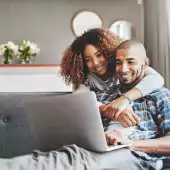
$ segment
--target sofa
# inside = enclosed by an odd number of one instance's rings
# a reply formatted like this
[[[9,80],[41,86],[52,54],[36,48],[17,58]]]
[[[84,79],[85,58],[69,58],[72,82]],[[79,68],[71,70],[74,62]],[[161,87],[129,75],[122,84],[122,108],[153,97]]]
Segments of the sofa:
[[[17,156],[25,155],[30,153],[35,149],[36,149],[34,144],[33,135],[31,132],[30,128],[24,108],[24,100],[36,98],[43,96],[45,96],[60,95],[70,93],[68,92],[59,92],[61,93],[54,92],[50,92],[30,93],[19,93],[15,92],[17,93],[0,93],[0,158],[9,158]]]
[[[29,93],[31,92],[21,93],[17,92],[15,93],[0,93],[0,163],[2,158],[11,158],[31,154],[35,149],[36,151],[33,135],[31,131],[30,127],[24,107],[24,101],[29,99],[29,100],[40,97],[45,96],[63,95],[71,92],[39,92]],[[166,161],[166,166],[170,168],[170,163]],[[0,166],[1,168],[1,163]]]

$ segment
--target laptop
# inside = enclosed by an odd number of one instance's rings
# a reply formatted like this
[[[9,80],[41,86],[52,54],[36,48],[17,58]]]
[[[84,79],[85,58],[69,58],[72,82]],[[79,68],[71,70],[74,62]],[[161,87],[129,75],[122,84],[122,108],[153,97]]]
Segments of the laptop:
[[[106,140],[104,130],[102,123],[100,113],[97,104],[96,96],[94,92],[86,92],[84,93],[72,94],[42,97],[31,100],[26,100],[25,105],[26,111],[33,135],[36,149],[39,149],[43,151],[47,151],[60,148],[66,145],[75,144],[85,149],[96,152],[104,152],[119,149],[130,145],[124,145],[108,146]]]

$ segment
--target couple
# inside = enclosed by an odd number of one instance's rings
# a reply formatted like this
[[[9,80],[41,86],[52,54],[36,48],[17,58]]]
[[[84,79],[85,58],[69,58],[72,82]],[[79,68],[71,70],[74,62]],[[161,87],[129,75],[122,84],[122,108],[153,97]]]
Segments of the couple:
[[[148,67],[144,70],[144,76],[142,80],[131,89],[118,98],[113,101],[114,86],[118,84],[119,82],[117,75],[115,73],[115,62],[114,53],[117,46],[124,41],[109,31],[104,29],[92,29],[85,33],[81,36],[76,39],[66,50],[63,55],[61,66],[61,75],[65,78],[65,82],[68,84],[73,83],[75,90],[78,91],[85,89],[85,87],[95,92],[98,99],[99,106],[103,107],[102,104],[107,102],[107,106],[106,110],[110,110],[117,118],[121,112],[129,106],[129,102],[128,98],[132,100],[132,101],[138,99],[163,86],[164,82],[163,78],[155,71],[152,68]],[[105,96],[106,97],[102,97],[104,92]]]
[[[132,154],[141,161],[145,162],[142,168],[147,169],[151,168],[156,169],[161,169],[163,161],[163,159],[169,159],[167,155],[170,155],[170,137],[167,135],[170,134],[170,92],[168,89],[162,88],[163,82],[162,77],[152,69],[148,67],[149,63],[144,46],[139,42],[131,40],[124,41],[117,37],[107,30],[101,29],[92,29],[76,39],[65,52],[63,58],[61,66],[62,70],[61,74],[65,77],[66,83],[73,83],[77,91],[86,87],[95,92],[99,103],[99,108],[102,116],[108,120],[116,120],[123,124],[126,127],[137,126],[132,133],[128,134],[121,130],[114,132],[107,132],[107,139],[109,143],[115,143],[118,141],[124,143],[131,142],[132,146]],[[119,81],[121,85],[117,85]]]
[[[130,134],[124,138],[124,132],[120,130],[117,137],[117,132],[107,132],[107,139],[109,143],[114,143],[118,140],[123,143],[131,142],[131,149],[122,149],[100,154],[98,153],[93,153],[78,147],[76,145],[63,147],[62,149],[48,153],[34,152],[33,154],[6,160],[7,159],[0,159],[0,166],[3,170],[12,169],[29,169],[33,170],[42,169],[48,169],[52,170],[57,169],[61,170],[64,169],[80,170],[87,169],[113,169],[122,170],[126,169],[133,170],[137,170],[162,169],[163,159],[168,160],[170,153],[170,138],[168,135],[170,131],[170,91],[160,87],[164,84],[162,77],[152,69],[148,67],[148,61],[144,47],[141,43],[134,41],[124,41],[107,30],[101,29],[94,29],[85,33],[81,36],[77,38],[65,52],[63,58],[61,66],[63,75],[67,83],[73,83],[77,91],[82,88],[86,87],[95,92],[98,100],[101,113],[105,120],[117,120],[125,126],[129,128],[135,125],[139,127]],[[118,85],[119,81],[121,85]]]

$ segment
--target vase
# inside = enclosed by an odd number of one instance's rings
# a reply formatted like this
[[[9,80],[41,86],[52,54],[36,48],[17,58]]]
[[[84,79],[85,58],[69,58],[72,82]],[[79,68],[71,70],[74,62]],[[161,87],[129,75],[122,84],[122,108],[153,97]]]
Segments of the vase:
[[[1,64],[11,64],[11,60],[7,60],[9,61],[2,61]]]
[[[22,60],[22,62],[20,63],[25,64],[31,64],[31,61],[29,60]]]

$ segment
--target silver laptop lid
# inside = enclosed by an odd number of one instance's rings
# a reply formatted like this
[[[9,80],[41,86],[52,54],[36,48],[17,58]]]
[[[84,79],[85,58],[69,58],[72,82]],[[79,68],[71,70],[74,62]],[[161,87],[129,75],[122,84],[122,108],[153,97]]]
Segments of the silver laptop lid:
[[[86,92],[88,93],[75,94],[63,95],[39,98],[31,101],[26,101],[26,111],[31,124],[37,148],[43,150],[43,151],[60,148],[62,146],[72,144],[76,144],[81,147],[90,150],[95,151],[102,152],[107,150],[107,145],[105,137],[102,123],[98,107],[97,106],[97,102],[96,97],[94,92]]]

